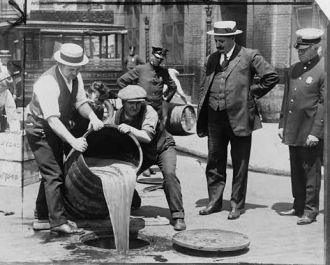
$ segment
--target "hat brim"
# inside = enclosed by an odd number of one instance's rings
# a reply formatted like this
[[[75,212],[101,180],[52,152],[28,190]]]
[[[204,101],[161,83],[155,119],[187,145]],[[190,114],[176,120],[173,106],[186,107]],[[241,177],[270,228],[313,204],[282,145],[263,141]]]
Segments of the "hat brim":
[[[87,56],[85,55],[83,55],[83,59],[82,61],[78,63],[74,63],[68,62],[62,59],[60,55],[60,50],[56,52],[55,52],[54,56],[53,56],[55,60],[59,63],[70,66],[82,66],[87,64],[89,60]]]
[[[243,33],[243,31],[241,30],[236,30],[235,32],[229,33],[215,33],[214,30],[210,30],[212,31],[208,31],[207,34],[211,35],[222,36],[232,36],[237,35]]]

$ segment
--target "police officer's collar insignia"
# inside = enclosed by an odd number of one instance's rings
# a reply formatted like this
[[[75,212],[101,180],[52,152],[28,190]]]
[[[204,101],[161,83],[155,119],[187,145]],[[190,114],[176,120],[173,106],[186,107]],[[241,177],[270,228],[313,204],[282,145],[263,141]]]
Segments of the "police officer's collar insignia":
[[[313,80],[312,76],[308,76],[305,81],[306,83],[306,84],[310,85],[313,81]]]

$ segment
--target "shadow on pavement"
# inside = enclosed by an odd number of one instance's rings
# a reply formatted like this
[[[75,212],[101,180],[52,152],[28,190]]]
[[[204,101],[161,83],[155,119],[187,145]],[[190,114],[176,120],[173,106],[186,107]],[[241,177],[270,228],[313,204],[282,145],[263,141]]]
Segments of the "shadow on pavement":
[[[209,199],[205,198],[201,199],[200,199],[195,202],[195,207],[197,208],[202,207],[206,207],[208,205]],[[245,206],[245,210],[252,209],[261,208],[265,208],[269,207],[267,205],[263,205],[257,204],[246,203]],[[222,210],[226,210],[230,211],[231,207],[230,201],[228,200],[223,200]]]
[[[274,203],[271,208],[273,210],[278,214],[279,214],[279,212],[288,210],[292,208],[293,207],[292,203],[284,202],[276,202],[278,203]]]
[[[171,219],[171,217],[170,212],[168,208],[164,208],[160,207],[147,205],[148,206],[143,206],[140,208],[136,210],[133,211],[134,215],[138,216],[151,217],[155,217],[159,216],[169,218],[167,219]]]

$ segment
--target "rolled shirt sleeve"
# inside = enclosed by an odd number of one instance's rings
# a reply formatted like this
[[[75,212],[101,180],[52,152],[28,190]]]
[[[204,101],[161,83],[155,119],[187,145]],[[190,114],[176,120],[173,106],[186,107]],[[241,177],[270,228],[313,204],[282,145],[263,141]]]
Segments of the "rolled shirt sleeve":
[[[58,84],[53,76],[49,75],[44,75],[46,76],[43,76],[35,83],[34,88],[34,93],[38,100],[43,116],[45,120],[52,116],[60,117],[60,114],[58,100],[60,94],[60,90]]]
[[[156,133],[156,129],[158,121],[158,117],[157,113],[151,106],[147,105],[146,107],[146,111],[145,111],[141,128],[141,130],[147,131],[146,132],[152,140],[153,139]]]
[[[88,100],[86,96],[86,93],[84,87],[84,83],[81,74],[79,73],[77,77],[78,81],[78,89],[76,98],[75,107],[76,109],[80,107],[83,104],[87,102],[88,102]]]

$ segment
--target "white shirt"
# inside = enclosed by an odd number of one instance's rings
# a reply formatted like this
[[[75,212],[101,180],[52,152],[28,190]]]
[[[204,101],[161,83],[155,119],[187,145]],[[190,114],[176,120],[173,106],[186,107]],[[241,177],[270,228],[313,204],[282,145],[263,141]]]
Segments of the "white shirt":
[[[39,101],[40,107],[44,117],[39,118],[47,119],[52,116],[60,117],[60,113],[59,108],[58,101],[60,94],[60,88],[54,76],[50,75],[45,75],[40,78],[34,85],[33,90]],[[84,84],[80,72],[77,76],[78,82],[78,88],[75,105],[75,108],[77,108],[86,102],[87,102],[87,99],[84,88]],[[70,92],[72,91],[72,80],[70,81],[67,80],[60,71],[60,72],[64,79]]]
[[[235,46],[235,43],[229,52],[228,50],[227,54],[226,52],[227,60],[229,60],[234,50]],[[224,59],[224,54],[221,54],[220,61],[220,65],[223,63]]]

